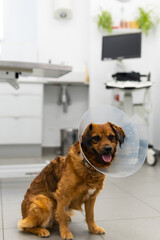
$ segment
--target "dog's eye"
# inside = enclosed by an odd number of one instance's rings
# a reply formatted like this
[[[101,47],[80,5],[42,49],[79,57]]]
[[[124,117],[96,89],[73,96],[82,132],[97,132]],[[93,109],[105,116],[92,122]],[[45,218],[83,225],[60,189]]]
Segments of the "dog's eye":
[[[93,140],[97,142],[101,140],[100,136],[96,135],[97,136],[92,137]]]
[[[111,142],[114,141],[115,137],[114,135],[110,134],[108,137],[108,138]]]

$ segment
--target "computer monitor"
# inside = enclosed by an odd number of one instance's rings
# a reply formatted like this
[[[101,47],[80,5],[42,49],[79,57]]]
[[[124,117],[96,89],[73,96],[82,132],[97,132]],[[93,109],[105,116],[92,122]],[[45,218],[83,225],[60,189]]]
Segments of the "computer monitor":
[[[140,58],[141,56],[141,32],[122,34],[116,34],[105,36],[103,37],[102,44],[102,60],[110,60],[114,59],[119,60],[133,58]]]

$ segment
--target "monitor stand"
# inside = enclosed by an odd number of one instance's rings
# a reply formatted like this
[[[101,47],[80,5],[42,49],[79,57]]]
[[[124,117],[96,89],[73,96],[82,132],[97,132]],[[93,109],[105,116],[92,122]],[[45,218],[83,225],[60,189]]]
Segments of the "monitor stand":
[[[118,58],[116,61],[116,72],[131,72],[131,69],[124,63],[123,58]]]

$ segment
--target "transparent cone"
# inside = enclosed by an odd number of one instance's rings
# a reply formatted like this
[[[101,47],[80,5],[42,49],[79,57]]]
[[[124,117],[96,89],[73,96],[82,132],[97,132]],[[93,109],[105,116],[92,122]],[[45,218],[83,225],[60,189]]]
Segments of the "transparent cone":
[[[110,122],[123,128],[126,136],[124,142],[121,146],[121,149],[118,145],[116,156],[112,162],[111,166],[102,168],[97,168],[91,164],[84,154],[83,149],[82,149],[82,154],[88,163],[98,171],[111,177],[125,177],[129,176],[133,174],[139,170],[143,164],[146,158],[148,149],[148,144],[146,131],[146,127],[141,123],[141,119],[136,116],[129,118],[124,112],[119,109],[108,105],[103,106],[99,106],[92,108],[85,112],[80,121],[78,134],[79,141],[81,145],[83,132],[90,123],[103,124],[107,122]]]

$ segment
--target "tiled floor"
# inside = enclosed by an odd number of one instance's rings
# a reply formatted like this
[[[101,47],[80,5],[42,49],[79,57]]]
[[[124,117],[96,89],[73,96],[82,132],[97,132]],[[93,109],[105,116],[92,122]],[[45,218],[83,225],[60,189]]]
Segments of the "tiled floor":
[[[160,160],[155,167],[151,167],[146,164],[142,167],[140,171],[132,176],[127,178],[121,179],[106,178],[105,185],[97,200],[95,208],[95,217],[97,224],[106,229],[106,234],[101,236],[94,236],[88,232],[84,219],[84,213],[76,212],[75,217],[74,215],[70,224],[70,228],[73,234],[75,240],[96,240],[100,239],[111,240],[160,240]],[[20,206],[25,192],[32,179],[16,179],[4,180],[0,182],[0,240],[23,240],[27,239],[34,240],[39,238],[35,236],[17,231],[17,222],[21,217]],[[51,232],[51,236],[47,239],[60,240],[58,229],[56,228]]]

